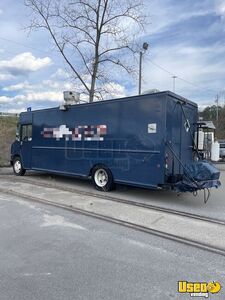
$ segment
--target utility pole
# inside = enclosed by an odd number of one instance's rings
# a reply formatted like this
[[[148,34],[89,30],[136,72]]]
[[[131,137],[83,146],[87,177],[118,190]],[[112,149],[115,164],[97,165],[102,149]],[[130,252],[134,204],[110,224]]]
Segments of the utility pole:
[[[143,53],[144,52],[140,51],[139,64],[139,96],[141,94],[141,90],[142,76],[142,61]]]
[[[172,76],[173,82],[173,91],[175,94],[175,81],[177,77],[178,76],[173,75],[175,76]]]
[[[139,64],[139,86],[138,93],[140,96],[141,92],[142,78],[142,63],[143,55],[147,50],[149,45],[147,44],[149,43],[144,42],[142,48],[144,49],[140,51]]]
[[[219,113],[219,104],[218,106],[219,100],[219,96],[217,93],[216,97],[216,101],[215,99],[216,105],[216,117],[217,129],[218,127],[219,123],[218,125]]]

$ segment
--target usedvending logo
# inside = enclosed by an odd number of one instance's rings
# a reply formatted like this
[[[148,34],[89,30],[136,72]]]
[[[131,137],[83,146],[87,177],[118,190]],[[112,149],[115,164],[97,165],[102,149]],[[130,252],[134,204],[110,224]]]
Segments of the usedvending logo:
[[[178,284],[178,292],[182,294],[190,294],[191,297],[203,297],[208,298],[209,296],[209,294],[216,294],[220,292],[221,288],[221,284],[218,282],[213,281],[208,283],[206,282],[195,282],[179,281]]]

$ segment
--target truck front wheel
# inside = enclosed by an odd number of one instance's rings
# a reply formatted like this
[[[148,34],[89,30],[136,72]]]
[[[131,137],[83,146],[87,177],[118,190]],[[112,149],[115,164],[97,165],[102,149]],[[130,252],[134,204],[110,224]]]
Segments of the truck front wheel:
[[[105,191],[109,191],[113,189],[114,187],[113,177],[111,172],[108,168],[100,166],[98,166],[94,168],[92,174],[92,180],[96,189],[98,190]]]
[[[22,163],[20,157],[16,157],[13,161],[13,170],[15,175],[18,176],[23,176],[25,174],[26,170],[22,167]]]

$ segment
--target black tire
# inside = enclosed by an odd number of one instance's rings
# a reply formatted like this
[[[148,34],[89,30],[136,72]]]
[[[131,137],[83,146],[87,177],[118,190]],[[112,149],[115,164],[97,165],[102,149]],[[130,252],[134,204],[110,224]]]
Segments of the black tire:
[[[94,168],[92,172],[92,181],[96,189],[102,191],[109,191],[113,190],[115,186],[114,183],[112,172],[107,168],[105,166],[101,166],[99,165]]]
[[[18,176],[22,176],[24,175],[26,171],[23,167],[22,164],[21,159],[20,157],[16,157],[15,159],[14,157],[13,164],[13,170],[15,175]]]

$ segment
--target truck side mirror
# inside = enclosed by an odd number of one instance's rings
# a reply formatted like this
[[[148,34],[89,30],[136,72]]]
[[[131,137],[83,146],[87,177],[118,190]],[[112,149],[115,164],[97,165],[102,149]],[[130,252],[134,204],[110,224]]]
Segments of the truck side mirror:
[[[16,133],[16,141],[19,141],[20,139],[19,133],[17,131]]]

